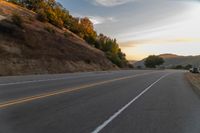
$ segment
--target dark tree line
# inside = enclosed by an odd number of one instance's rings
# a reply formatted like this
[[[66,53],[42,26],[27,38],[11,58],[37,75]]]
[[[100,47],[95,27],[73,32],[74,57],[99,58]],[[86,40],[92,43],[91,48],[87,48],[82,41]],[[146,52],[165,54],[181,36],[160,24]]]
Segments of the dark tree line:
[[[37,19],[43,22],[48,22],[60,28],[66,28],[68,29],[82,38],[86,41],[91,45],[103,51],[106,55],[108,59],[109,59],[115,64],[120,67],[124,67],[127,66],[128,62],[127,62],[125,54],[123,53],[122,52],[117,43],[116,39],[112,39],[102,34],[97,35],[99,34],[94,30],[93,24],[90,20],[90,19],[86,17],[84,18],[77,18],[70,15],[69,11],[65,9],[62,5],[54,0],[8,0],[6,1],[12,2],[21,6],[25,7],[30,10],[32,10],[37,13]]]

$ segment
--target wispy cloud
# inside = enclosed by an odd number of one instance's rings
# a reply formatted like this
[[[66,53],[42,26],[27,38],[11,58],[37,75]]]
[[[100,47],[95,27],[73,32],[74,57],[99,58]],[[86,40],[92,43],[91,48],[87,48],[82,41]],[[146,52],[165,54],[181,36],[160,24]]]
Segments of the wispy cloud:
[[[108,17],[94,16],[89,16],[89,18],[93,23],[95,25],[106,23],[112,22],[116,22],[117,20],[113,17]]]
[[[86,16],[90,19],[90,22],[91,20],[94,25],[98,25],[102,24],[107,23],[117,22],[118,20],[116,18],[112,17],[107,17],[97,16],[84,15],[77,13],[73,13],[73,16],[80,17],[80,18],[84,18]]]
[[[177,38],[173,39],[152,39],[136,40],[124,42],[120,43],[120,46],[123,47],[129,48],[134,47],[138,45],[145,44],[161,44],[159,45],[166,44],[172,44],[185,43],[183,44],[190,43],[200,43],[200,38]]]
[[[96,5],[99,5],[108,7],[113,6],[121,5],[131,1],[136,1],[134,0],[95,0],[92,2]]]
[[[90,0],[93,4],[98,5],[109,7],[115,6],[122,5],[129,2],[137,1],[141,1],[145,2],[145,1],[149,2],[150,1],[155,2],[158,0]],[[188,2],[194,1],[192,2],[196,1],[200,1],[198,0],[159,0],[162,1],[190,1]]]

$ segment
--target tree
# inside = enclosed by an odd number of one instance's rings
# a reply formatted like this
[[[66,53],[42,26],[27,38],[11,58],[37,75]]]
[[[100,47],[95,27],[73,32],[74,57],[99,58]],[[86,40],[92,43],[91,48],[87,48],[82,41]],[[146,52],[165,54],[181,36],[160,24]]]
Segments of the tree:
[[[172,68],[174,69],[184,69],[184,66],[180,65],[177,65]]]
[[[94,45],[95,46],[97,35],[96,31],[94,29],[93,23],[91,22],[89,18],[85,17],[83,19],[82,17],[79,21],[80,29],[79,27],[80,31],[80,34],[83,39],[87,41],[90,45]]]
[[[162,65],[164,63],[164,59],[158,56],[152,55],[147,58],[146,59],[144,63],[146,67],[151,68],[156,68],[156,66]]]
[[[191,64],[189,64],[185,66],[185,69],[188,70],[193,67]]]

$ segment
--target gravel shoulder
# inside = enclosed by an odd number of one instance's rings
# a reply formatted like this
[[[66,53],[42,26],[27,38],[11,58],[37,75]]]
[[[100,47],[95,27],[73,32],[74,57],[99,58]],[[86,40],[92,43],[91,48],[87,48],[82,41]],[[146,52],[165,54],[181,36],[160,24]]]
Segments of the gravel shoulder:
[[[189,72],[185,74],[186,78],[190,83],[193,87],[196,92],[200,95],[200,74],[196,74],[190,73]]]

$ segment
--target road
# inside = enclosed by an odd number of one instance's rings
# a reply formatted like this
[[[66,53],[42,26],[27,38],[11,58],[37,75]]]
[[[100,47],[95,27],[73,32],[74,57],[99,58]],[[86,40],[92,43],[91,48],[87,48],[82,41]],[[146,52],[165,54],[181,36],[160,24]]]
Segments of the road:
[[[68,74],[46,75],[15,76],[11,77],[0,77],[0,133],[91,133],[163,133],[200,133],[200,98],[193,90],[191,86],[186,80],[184,76],[185,71],[159,70],[161,71],[145,70],[122,70],[124,71],[101,72],[95,72]]]

